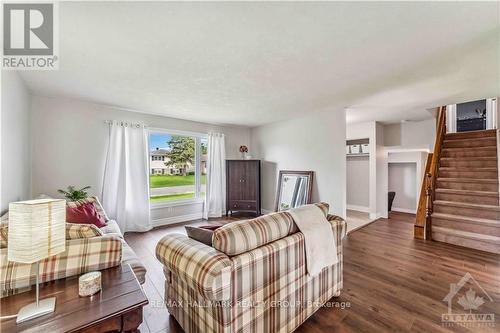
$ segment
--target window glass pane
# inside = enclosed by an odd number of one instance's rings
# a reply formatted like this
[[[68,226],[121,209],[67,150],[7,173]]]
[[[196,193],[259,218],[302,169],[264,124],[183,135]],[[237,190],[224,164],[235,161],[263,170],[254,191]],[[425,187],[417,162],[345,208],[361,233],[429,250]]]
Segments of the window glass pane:
[[[150,169],[150,202],[158,202],[187,200],[196,198],[196,137],[177,135],[171,135],[167,133],[150,133],[149,139],[150,159],[149,157]],[[201,169],[202,173],[200,181],[203,185],[199,197],[204,195],[206,167],[206,162],[202,162]],[[204,149],[202,143],[201,154],[204,150],[206,156],[206,139]]]

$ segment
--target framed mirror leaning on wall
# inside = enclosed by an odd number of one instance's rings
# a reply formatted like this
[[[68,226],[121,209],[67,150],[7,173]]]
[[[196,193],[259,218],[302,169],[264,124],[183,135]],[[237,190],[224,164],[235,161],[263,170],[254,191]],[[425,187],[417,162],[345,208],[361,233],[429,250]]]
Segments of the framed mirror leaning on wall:
[[[314,172],[312,171],[292,171],[280,170],[279,175],[276,200],[275,211],[283,211],[311,203],[313,178]]]

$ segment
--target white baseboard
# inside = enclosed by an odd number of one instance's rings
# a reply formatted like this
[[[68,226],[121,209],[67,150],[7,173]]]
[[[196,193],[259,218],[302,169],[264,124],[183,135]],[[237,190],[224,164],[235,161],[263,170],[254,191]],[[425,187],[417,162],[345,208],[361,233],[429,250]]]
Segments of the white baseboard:
[[[392,207],[392,211],[407,213],[412,214],[416,214],[416,210],[408,209],[404,208]]]
[[[349,210],[353,210],[368,213],[369,211],[369,207],[363,206],[353,205],[349,205],[348,203],[347,208]]]
[[[166,225],[179,223],[184,222],[201,219],[202,217],[202,213],[192,213],[194,214],[189,214],[185,215],[168,217],[159,219],[152,220],[152,223],[153,227],[164,226]]]
[[[266,215],[274,212],[275,211],[265,209],[261,209],[261,213],[264,215]]]
[[[377,212],[376,215],[376,219],[383,218],[388,218],[388,211],[385,215],[379,212]]]

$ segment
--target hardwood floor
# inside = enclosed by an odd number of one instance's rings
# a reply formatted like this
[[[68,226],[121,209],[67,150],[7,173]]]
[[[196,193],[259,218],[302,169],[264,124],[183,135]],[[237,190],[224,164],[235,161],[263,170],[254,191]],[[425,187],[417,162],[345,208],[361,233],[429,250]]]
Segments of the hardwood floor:
[[[401,213],[391,213],[390,219],[381,219],[349,234],[344,241],[344,288],[340,296],[331,300],[350,306],[343,309],[336,307],[323,307],[307,320],[295,332],[498,332],[500,328],[500,255],[475,250],[438,242],[415,240],[413,236],[414,216]],[[148,269],[145,291],[150,301],[144,312],[145,321],[141,327],[141,332],[182,332],[181,328],[169,315],[162,303],[164,291],[164,279],[161,266],[154,256],[154,250],[157,242],[165,233],[184,232],[183,225],[154,230],[143,234],[127,233],[126,238]],[[469,313],[456,301],[470,288],[476,292],[476,297],[482,297],[484,302],[475,313],[494,314],[496,327],[490,327],[484,324],[480,327],[443,326],[440,317],[448,312],[447,304],[443,300],[450,290],[450,283],[457,283],[466,273],[470,273],[484,291],[470,280],[453,300],[453,313]],[[196,222],[203,225],[208,222]],[[229,221],[224,218],[221,222]]]
[[[346,214],[347,228],[347,232],[348,234],[357,230],[361,228],[374,221],[374,220],[369,218],[369,214],[368,213],[352,210],[347,210]]]

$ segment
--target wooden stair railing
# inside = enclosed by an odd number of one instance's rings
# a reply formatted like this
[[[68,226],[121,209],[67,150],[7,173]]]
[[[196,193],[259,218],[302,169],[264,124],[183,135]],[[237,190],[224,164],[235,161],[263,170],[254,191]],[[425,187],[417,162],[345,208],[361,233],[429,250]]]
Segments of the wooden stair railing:
[[[434,196],[438,173],[439,162],[441,155],[441,150],[446,132],[446,106],[438,108],[437,121],[436,140],[433,153],[428,154],[425,171],[425,176],[422,183],[414,228],[414,237],[418,239],[432,239],[432,217]]]
[[[427,157],[425,168],[424,177],[422,182],[421,187],[418,205],[416,215],[416,222],[414,228],[414,237],[420,239],[425,239],[425,229],[427,214],[427,202],[428,176],[430,169],[433,154],[429,153]]]

